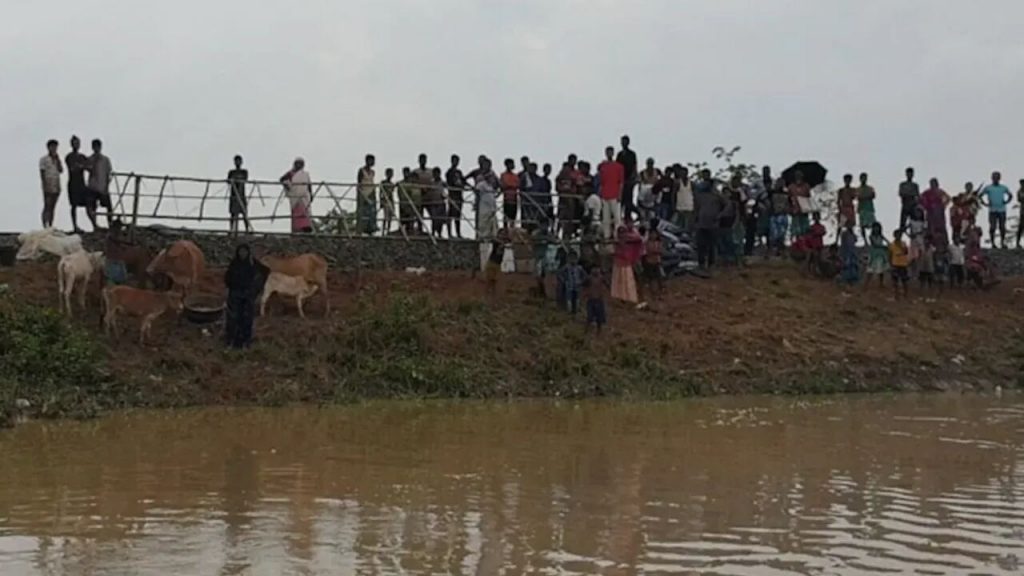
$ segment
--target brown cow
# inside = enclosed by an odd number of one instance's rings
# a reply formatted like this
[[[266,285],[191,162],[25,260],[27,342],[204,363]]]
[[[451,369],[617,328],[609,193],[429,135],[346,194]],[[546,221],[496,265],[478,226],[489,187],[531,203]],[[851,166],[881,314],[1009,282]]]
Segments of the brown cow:
[[[274,273],[301,278],[308,283],[316,286],[323,295],[325,300],[325,316],[330,314],[330,303],[327,282],[328,263],[322,256],[315,254],[303,254],[298,256],[290,257],[264,256],[259,260]]]
[[[158,292],[139,289],[127,286],[112,286],[104,289],[102,293],[105,312],[104,319],[105,332],[109,335],[113,331],[115,337],[118,331],[117,322],[117,314],[143,318],[140,329],[140,344],[145,344],[146,339],[151,335],[151,328],[153,321],[167,311],[172,310],[177,313],[183,310],[183,303],[182,296],[175,292]]]
[[[180,287],[184,296],[188,296],[189,292],[198,282],[205,270],[205,259],[203,254],[196,244],[187,240],[180,240],[173,243],[167,248],[159,252],[147,268],[147,273],[152,276],[157,275],[164,275],[170,279],[174,287]]]

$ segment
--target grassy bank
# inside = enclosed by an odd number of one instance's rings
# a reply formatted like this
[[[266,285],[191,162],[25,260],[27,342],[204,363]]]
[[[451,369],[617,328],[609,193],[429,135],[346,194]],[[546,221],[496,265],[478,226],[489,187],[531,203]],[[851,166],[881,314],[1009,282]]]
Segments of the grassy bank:
[[[464,274],[363,274],[358,286],[350,276],[332,275],[332,315],[321,319],[323,302],[315,297],[307,307],[308,320],[298,318],[289,303],[274,303],[271,317],[258,320],[254,348],[240,352],[222,348],[218,325],[205,329],[169,318],[157,324],[154,344],[140,347],[130,331],[114,343],[99,333],[96,294],[87,315],[68,321],[48,307],[57,301],[51,263],[0,270],[0,281],[10,287],[0,301],[0,405],[8,419],[16,410],[38,417],[85,417],[110,408],[238,404],[333,403],[375,398],[619,397],[641,399],[668,399],[697,395],[744,393],[790,394],[1007,387],[1017,385],[1024,366],[1024,338],[1014,316],[1022,298],[1012,283],[987,293],[964,292],[894,301],[889,292],[840,289],[805,277],[782,263],[726,272],[711,280],[686,279],[670,282],[668,292],[645,311],[612,305],[610,328],[600,339],[585,334],[581,321],[555,310],[554,304],[529,297],[530,278],[507,276],[496,301],[485,300],[480,282]],[[220,290],[217,270],[204,279],[204,291]]]

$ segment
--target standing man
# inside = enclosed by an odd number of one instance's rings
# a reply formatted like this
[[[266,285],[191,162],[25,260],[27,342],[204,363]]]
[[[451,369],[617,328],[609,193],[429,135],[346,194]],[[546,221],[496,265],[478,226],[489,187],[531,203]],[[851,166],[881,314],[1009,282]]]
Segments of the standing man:
[[[901,202],[900,225],[900,229],[904,229],[913,212],[914,208],[918,205],[920,196],[920,189],[918,185],[914,180],[915,171],[913,167],[906,168],[906,180],[899,185],[899,194]]]
[[[87,169],[89,173],[88,186],[90,193],[90,201],[86,208],[87,214],[95,230],[99,228],[96,221],[97,205],[105,207],[108,227],[111,223],[113,209],[109,190],[109,185],[111,181],[113,169],[110,159],[102,153],[102,140],[94,139],[91,144],[93,153],[87,160]]]
[[[633,216],[636,214],[636,210],[634,200],[634,189],[636,186],[638,178],[638,162],[636,154],[630,147],[630,137],[624,134],[621,139],[621,149],[615,160],[623,167],[625,177],[621,194],[621,199],[623,214]]]
[[[861,234],[865,244],[868,245],[868,233],[873,227],[876,221],[875,202],[876,193],[873,187],[868,184],[868,173],[861,173],[859,179],[860,185],[857,191],[857,197],[858,219],[861,229]]]
[[[709,170],[705,169],[700,172],[698,181],[694,187],[694,217],[696,233],[696,245],[699,267],[704,270],[708,270],[714,266],[717,240],[717,233],[720,226],[720,220],[726,207],[724,200],[715,189],[714,183]]]
[[[419,199],[414,207],[417,222],[417,226],[421,233],[425,233],[424,226],[425,219],[429,217],[430,213],[425,201],[432,196],[429,192],[429,189],[434,186],[434,179],[432,170],[427,167],[428,157],[425,153],[418,156],[418,166],[412,173],[413,179],[417,187],[417,192],[413,196]]]
[[[515,161],[511,158],[506,158],[504,162],[505,170],[500,177],[500,188],[503,199],[503,206],[504,216],[503,227],[509,229],[514,228],[518,212],[518,198],[520,182],[519,177],[515,171]]]
[[[602,201],[602,231],[605,239],[611,239],[622,224],[624,210],[621,204],[624,188],[627,184],[627,177],[624,165],[614,159],[615,154],[613,146],[608,146],[605,151],[605,159],[598,167],[598,175],[599,191]],[[628,144],[628,137],[623,137],[624,144]],[[633,159],[635,163],[635,153]]]
[[[376,217],[377,209],[376,205],[375,162],[375,156],[367,153],[364,165],[357,171],[357,230],[359,234],[370,235],[374,234],[376,230]]]
[[[461,228],[462,211],[464,200],[464,192],[466,185],[466,179],[459,167],[460,163],[460,156],[453,154],[451,157],[451,164],[445,175],[445,180],[449,195],[448,200],[448,212],[447,227],[448,237],[452,239],[452,224],[454,223],[455,231],[458,238],[462,239]]]
[[[552,197],[553,184],[551,177],[553,170],[551,163],[545,163],[542,168],[542,172],[540,177],[534,184],[535,198],[542,217],[546,218],[549,223],[554,221],[554,213]],[[536,174],[537,170],[537,166],[534,162],[531,167],[533,173]]]
[[[676,164],[676,170],[679,181],[675,209],[675,223],[684,229],[688,234],[692,234],[694,229],[693,224],[694,202],[693,186],[690,180],[689,171],[687,167]]]
[[[81,143],[78,137],[73,135],[70,141],[72,150],[64,157],[68,172],[68,195],[71,217],[74,233],[81,233],[77,220],[77,208],[82,207],[87,207],[89,203],[89,191],[86,183],[85,172],[87,166],[88,158],[80,152]]]
[[[853,178],[853,174],[845,174],[843,177],[844,185],[837,193],[838,214],[837,217],[837,231],[844,231],[848,226],[855,227],[856,223],[856,203],[858,195],[858,191],[852,186]]]
[[[227,178],[229,182],[230,197],[229,202],[230,219],[229,224],[229,230],[232,235],[237,235],[239,218],[241,217],[247,232],[252,231],[247,214],[247,205],[246,188],[248,177],[248,171],[243,168],[243,157],[237,154],[234,158],[234,168],[228,172]]]
[[[555,178],[555,189],[558,196],[557,229],[561,230],[562,238],[568,240],[575,234],[578,224],[575,219],[576,205],[579,201],[579,188],[578,184],[579,176],[576,172],[576,157],[572,154],[564,164],[560,172]]]
[[[980,194],[981,203],[989,208],[990,242],[992,248],[996,247],[996,231],[998,230],[1000,238],[1000,244],[1002,248],[1006,249],[1006,218],[1007,206],[1012,200],[1012,195],[1007,187],[1001,184],[1001,173],[997,171],[992,173],[992,183],[984,188]]]
[[[1020,179],[1020,186],[1017,193],[1017,199],[1019,206],[1019,213],[1016,246],[1019,250],[1022,247],[1021,244],[1022,235],[1024,235],[1024,179]]]
[[[519,181],[518,192],[519,192],[521,220],[524,228],[532,232],[536,227],[539,215],[535,203],[534,192],[537,178],[539,177],[535,170],[533,174],[530,173],[531,160],[527,156],[523,156],[520,160],[522,169],[517,175]]]
[[[51,139],[46,143],[47,153],[39,160],[39,167],[43,197],[42,226],[46,228],[53,227],[54,213],[61,189],[61,175],[63,171],[63,166],[57,151],[59,145],[57,140]]]

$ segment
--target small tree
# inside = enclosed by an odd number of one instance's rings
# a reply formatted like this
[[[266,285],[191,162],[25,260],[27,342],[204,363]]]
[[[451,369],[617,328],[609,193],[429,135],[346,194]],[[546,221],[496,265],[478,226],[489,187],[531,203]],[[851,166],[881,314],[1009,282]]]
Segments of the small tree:
[[[326,215],[321,217],[314,222],[314,228],[317,233],[335,235],[347,235],[354,234],[357,230],[356,226],[357,222],[356,213],[347,211],[340,208],[334,208]]]

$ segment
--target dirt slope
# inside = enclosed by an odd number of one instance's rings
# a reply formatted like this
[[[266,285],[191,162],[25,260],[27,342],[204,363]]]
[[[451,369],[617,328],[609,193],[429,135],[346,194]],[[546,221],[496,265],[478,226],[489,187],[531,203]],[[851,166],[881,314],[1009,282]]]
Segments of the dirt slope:
[[[759,263],[749,268],[719,272],[711,281],[692,278],[669,281],[666,294],[643,311],[621,305],[610,306],[610,327],[600,339],[584,335],[583,323],[528,295],[532,278],[515,275],[502,277],[500,296],[493,303],[484,298],[482,281],[463,273],[370,273],[330,276],[332,315],[324,319],[322,296],[307,303],[308,320],[298,318],[290,302],[274,301],[270,316],[256,322],[257,345],[245,352],[225,351],[220,343],[220,326],[198,327],[183,320],[163,319],[154,329],[155,341],[144,348],[136,343],[135,323],[115,342],[106,341],[99,329],[98,297],[92,293],[88,313],[75,318],[105,343],[110,369],[118,379],[135,382],[142,391],[139,404],[168,405],[235,403],[327,402],[367,397],[626,396],[663,398],[694,394],[753,392],[790,393],[1016,386],[1024,361],[1024,339],[1020,330],[1024,281],[1011,280],[987,292],[956,291],[895,301],[890,290],[845,288],[804,277],[790,263]],[[37,305],[56,306],[55,264],[44,261],[0,270],[0,278],[18,297]],[[205,292],[221,293],[221,270],[210,270],[202,283]]]

